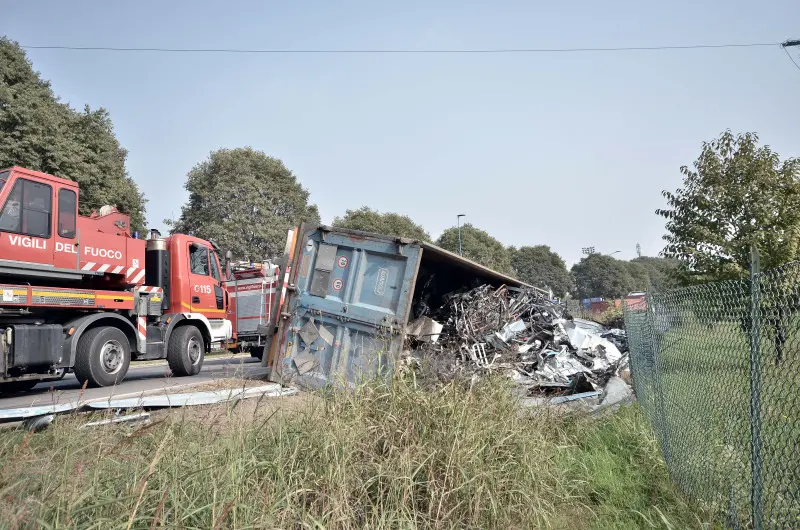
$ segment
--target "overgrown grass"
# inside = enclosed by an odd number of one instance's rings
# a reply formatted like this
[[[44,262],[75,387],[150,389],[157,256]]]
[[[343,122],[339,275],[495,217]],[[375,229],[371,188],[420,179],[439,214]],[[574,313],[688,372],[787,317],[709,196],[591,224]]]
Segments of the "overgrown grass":
[[[523,413],[502,383],[487,381],[470,389],[451,385],[437,392],[421,391],[408,382],[371,383],[351,393],[330,393],[300,409],[282,414],[244,414],[238,409],[218,411],[228,415],[224,429],[177,412],[161,423],[134,430],[118,426],[81,430],[85,418],[61,418],[48,430],[34,434],[11,430],[0,433],[0,523],[3,527],[138,528],[535,528],[703,528],[707,515],[681,498],[669,480],[660,453],[644,418],[635,406],[601,419],[549,413]]]

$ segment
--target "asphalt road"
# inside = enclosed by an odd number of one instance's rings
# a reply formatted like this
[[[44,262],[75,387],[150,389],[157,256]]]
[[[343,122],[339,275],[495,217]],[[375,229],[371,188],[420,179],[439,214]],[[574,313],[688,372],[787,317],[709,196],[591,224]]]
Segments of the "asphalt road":
[[[113,387],[89,388],[83,393],[82,401],[164,389],[180,385],[209,382],[228,377],[244,377],[249,379],[266,378],[267,368],[261,366],[259,360],[246,357],[227,357],[221,358],[206,358],[199,375],[188,377],[172,377],[167,364],[138,366],[133,362],[123,382]],[[29,391],[0,399],[0,409],[19,408],[37,405],[47,405],[55,403],[65,403],[77,399],[81,392],[81,386],[73,374],[69,374],[59,381],[41,383]]]

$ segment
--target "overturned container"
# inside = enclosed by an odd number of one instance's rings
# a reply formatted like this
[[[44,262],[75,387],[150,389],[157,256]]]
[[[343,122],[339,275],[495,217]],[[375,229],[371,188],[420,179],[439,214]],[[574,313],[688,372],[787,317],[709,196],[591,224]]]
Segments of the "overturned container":
[[[263,364],[271,365],[270,378],[278,382],[290,381],[301,386],[317,387],[329,384],[351,386],[365,380],[390,374],[402,350],[410,319],[425,313],[427,307],[439,307],[448,293],[482,284],[532,288],[528,285],[429,243],[408,239],[324,226],[295,230],[287,244],[286,267],[281,274],[283,283],[275,324],[277,328],[268,356],[264,355]]]

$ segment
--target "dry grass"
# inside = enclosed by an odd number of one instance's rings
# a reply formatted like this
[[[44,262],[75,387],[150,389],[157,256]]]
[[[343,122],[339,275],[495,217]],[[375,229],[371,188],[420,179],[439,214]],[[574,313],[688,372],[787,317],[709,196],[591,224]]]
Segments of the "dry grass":
[[[494,380],[468,388],[450,385],[436,392],[422,391],[402,379],[391,383],[371,383],[352,392],[246,402],[234,406],[187,409],[160,416],[150,426],[135,428],[120,426],[80,429],[86,418],[62,417],[48,430],[34,434],[17,431],[0,433],[0,526],[55,528],[568,528],[702,528],[705,514],[684,501],[671,485],[648,427],[636,408],[628,408],[611,417],[594,420],[573,415],[523,414],[503,384]]]

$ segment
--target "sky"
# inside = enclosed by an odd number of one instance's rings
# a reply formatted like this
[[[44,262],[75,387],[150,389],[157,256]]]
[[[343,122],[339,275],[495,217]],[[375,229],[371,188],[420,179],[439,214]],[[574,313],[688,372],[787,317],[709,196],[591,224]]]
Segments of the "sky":
[[[630,260],[640,243],[643,255],[659,254],[665,222],[653,212],[665,204],[660,191],[681,186],[681,165],[692,165],[702,146],[725,130],[754,132],[783,157],[800,156],[800,73],[779,46],[752,48],[525,54],[218,54],[49,50],[27,49],[29,59],[63,101],[75,107],[104,107],[110,112],[118,139],[128,151],[127,169],[146,196],[148,225],[163,229],[163,218],[178,217],[188,194],[183,188],[186,173],[216,149],[249,146],[283,160],[309,191],[325,223],[360,205],[408,215],[435,236],[456,223],[457,213],[509,246],[548,244],[570,264],[580,259],[583,246]],[[755,2],[736,0],[651,2],[578,0],[570,2],[498,1],[234,1],[220,2],[139,0],[135,2],[0,0],[0,33],[27,46],[69,46],[266,49],[426,49],[581,48],[711,44],[770,43],[800,37],[800,2],[789,0]]]

